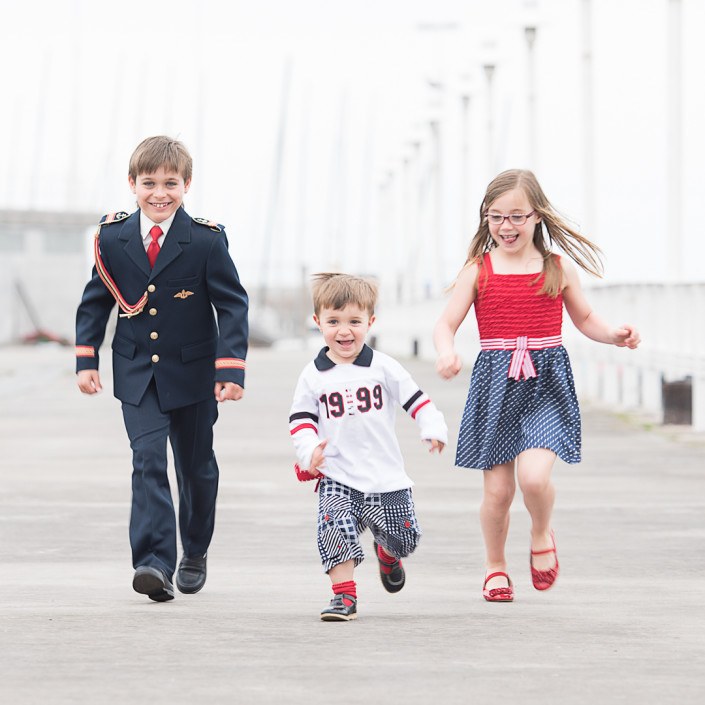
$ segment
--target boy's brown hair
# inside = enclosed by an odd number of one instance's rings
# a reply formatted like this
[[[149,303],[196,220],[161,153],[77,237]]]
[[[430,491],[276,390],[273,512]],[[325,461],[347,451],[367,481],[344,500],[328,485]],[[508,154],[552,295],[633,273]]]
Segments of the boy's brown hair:
[[[312,276],[312,286],[314,310],[315,315],[319,316],[322,309],[342,310],[349,304],[356,305],[365,310],[371,316],[373,316],[378,294],[378,289],[376,284],[364,278],[341,273],[317,273]]]
[[[192,177],[192,157],[183,143],[167,136],[160,135],[144,139],[135,149],[130,159],[128,175],[135,181],[140,174],[152,174],[162,167],[166,170],[178,173],[187,183]]]

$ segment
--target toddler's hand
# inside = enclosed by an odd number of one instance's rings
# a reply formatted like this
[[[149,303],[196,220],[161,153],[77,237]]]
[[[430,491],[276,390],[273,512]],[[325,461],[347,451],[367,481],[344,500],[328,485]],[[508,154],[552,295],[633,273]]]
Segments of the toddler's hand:
[[[448,353],[439,356],[436,363],[436,369],[439,375],[444,379],[450,379],[458,374],[462,367],[462,362],[459,356],[455,353]]]
[[[624,324],[621,328],[616,329],[613,333],[614,344],[619,347],[627,347],[630,349],[636,349],[641,341],[638,331],[632,326],[628,324]]]
[[[321,477],[320,473],[313,474],[308,471],[301,469],[297,462],[294,465],[294,470],[297,478],[300,482],[304,482],[316,479],[316,477]]]
[[[429,447],[429,453],[438,452],[440,454],[443,450],[446,444],[436,439],[428,439],[425,441]]]
[[[323,440],[314,450],[312,455],[311,464],[307,471],[307,472],[315,477],[321,474],[319,468],[323,466],[325,461],[324,450],[327,444],[327,440]]]

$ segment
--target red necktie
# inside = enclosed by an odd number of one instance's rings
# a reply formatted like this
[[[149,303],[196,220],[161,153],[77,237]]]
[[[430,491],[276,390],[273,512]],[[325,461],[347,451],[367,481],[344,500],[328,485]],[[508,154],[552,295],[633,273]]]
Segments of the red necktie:
[[[152,241],[149,245],[147,251],[147,255],[151,268],[153,268],[160,250],[160,246],[158,240],[163,233],[161,229],[157,224],[150,229],[149,233],[152,238]]]

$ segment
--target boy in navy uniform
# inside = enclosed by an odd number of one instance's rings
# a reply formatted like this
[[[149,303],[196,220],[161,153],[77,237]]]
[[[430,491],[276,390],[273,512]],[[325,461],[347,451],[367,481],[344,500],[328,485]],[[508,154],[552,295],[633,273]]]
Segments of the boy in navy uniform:
[[[133,453],[132,498],[130,537],[134,569],[133,588],[156,602],[174,599],[172,580],[177,560],[176,519],[167,476],[167,437],[172,444],[179,495],[179,532],[184,553],[176,574],[176,585],[182,593],[195,593],[203,587],[206,577],[206,555],[213,532],[219,472],[212,446],[218,403],[243,397],[248,330],[248,299],[233,263],[222,226],[188,215],[182,205],[191,183],[192,160],[182,142],[158,135],[141,141],[130,159],[128,180],[139,207],[136,212],[111,214],[102,218],[94,244],[96,264],[77,311],[76,342],[78,386],[83,393],[92,394],[101,391],[98,354],[115,301],[119,308],[115,334],[112,342],[114,394],[122,403],[123,417]]]
[[[386,354],[373,350],[364,343],[374,319],[377,288],[365,279],[344,274],[322,273],[315,276],[313,290],[314,320],[327,344],[300,374],[289,417],[290,431],[297,454],[297,474],[300,478],[324,475],[319,484],[318,547],[324,569],[331,581],[334,595],[329,606],[320,613],[323,621],[347,621],[357,618],[357,592],[354,571],[364,558],[359,535],[368,527],[372,533],[381,582],[388,592],[396,593],[405,586],[405,571],[400,561],[416,549],[421,533],[415,514],[411,488],[413,483],[407,474],[395,432],[396,407],[400,406],[418,423],[421,438],[428,443],[430,450],[441,452],[447,442],[447,429],[443,416],[402,365]]]

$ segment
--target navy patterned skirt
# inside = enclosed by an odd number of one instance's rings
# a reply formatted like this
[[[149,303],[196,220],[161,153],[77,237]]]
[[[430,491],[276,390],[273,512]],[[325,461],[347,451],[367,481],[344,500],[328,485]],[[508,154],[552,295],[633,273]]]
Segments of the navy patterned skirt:
[[[569,358],[564,346],[529,351],[538,377],[518,380],[507,377],[512,350],[489,350],[480,352],[473,369],[470,388],[460,427],[455,465],[462,467],[485,469],[511,461],[522,451],[533,448],[544,448],[552,450],[566,463],[579,463],[581,458],[581,426],[580,415]]]

